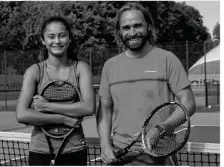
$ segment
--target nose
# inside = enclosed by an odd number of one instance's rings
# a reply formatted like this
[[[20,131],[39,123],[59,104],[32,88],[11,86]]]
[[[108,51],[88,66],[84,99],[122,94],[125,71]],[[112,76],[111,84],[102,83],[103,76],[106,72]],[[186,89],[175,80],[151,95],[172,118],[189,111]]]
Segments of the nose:
[[[60,38],[56,36],[55,39],[55,43],[60,43]]]
[[[136,35],[136,31],[135,28],[132,27],[130,30],[130,34],[131,36],[135,36]]]

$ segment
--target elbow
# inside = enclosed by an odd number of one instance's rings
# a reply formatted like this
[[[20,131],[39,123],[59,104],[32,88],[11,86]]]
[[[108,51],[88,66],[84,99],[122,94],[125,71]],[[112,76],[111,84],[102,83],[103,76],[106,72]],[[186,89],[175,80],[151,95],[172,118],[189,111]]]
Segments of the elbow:
[[[192,105],[192,114],[190,115],[193,115],[196,111],[196,104],[194,100],[194,103]]]
[[[196,111],[196,105],[195,100],[192,100],[192,102],[188,104],[192,104],[190,105],[190,109],[189,116],[192,116]]]
[[[16,111],[17,115],[16,113],[16,119],[18,123],[20,123],[27,124],[26,119],[25,113],[19,110]],[[24,110],[23,109],[23,111],[24,111]]]
[[[18,114],[17,113],[16,119],[18,123],[24,123],[25,121],[24,117],[22,115]]]
[[[85,105],[89,107],[86,108],[87,114],[87,116],[93,116],[95,113],[95,104],[93,103],[88,104],[90,105]]]
[[[89,116],[93,116],[95,113],[95,108],[93,104],[91,108],[90,106],[89,112]]]

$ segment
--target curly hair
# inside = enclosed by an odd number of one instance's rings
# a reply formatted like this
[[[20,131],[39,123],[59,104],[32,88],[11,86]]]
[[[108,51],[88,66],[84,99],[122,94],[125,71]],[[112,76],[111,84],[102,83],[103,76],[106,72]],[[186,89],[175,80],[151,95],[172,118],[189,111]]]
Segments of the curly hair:
[[[51,24],[49,23],[57,22],[62,23],[65,27],[69,34],[69,38],[71,39],[71,42],[68,47],[67,52],[67,56],[68,58],[73,60],[77,60],[77,57],[75,53],[74,54],[74,49],[73,45],[75,44],[73,38],[71,37],[73,37],[71,28],[68,22],[64,17],[58,16],[52,16],[50,17],[45,20],[44,21],[41,26],[40,29],[39,35],[41,39],[44,39],[44,35],[47,25]],[[45,46],[41,51],[41,52],[38,58],[41,61],[46,60],[48,57],[48,52]]]
[[[145,19],[148,24],[149,26],[150,24],[150,29],[148,33],[148,39],[151,45],[155,45],[157,37],[156,35],[156,31],[154,25],[154,21],[153,21],[151,13],[139,3],[137,2],[129,2],[131,3],[126,3],[118,12],[116,16],[114,21],[115,39],[116,40],[118,44],[122,44],[122,40],[120,32],[120,20],[122,13],[126,12],[124,11],[134,10],[132,9],[136,10],[141,11]]]

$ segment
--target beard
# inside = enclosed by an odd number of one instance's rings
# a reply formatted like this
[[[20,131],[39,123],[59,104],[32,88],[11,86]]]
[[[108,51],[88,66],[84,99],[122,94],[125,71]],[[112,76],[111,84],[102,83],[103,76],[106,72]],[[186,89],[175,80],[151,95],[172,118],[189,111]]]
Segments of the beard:
[[[139,51],[143,48],[146,43],[148,39],[147,40],[147,35],[139,34],[134,35],[136,36],[125,36],[127,37],[122,36],[122,41],[125,46],[132,51]]]

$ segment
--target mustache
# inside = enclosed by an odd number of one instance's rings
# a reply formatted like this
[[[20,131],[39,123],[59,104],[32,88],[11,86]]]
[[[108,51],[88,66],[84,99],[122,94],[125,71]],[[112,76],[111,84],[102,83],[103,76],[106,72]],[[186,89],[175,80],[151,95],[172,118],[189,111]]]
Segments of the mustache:
[[[137,34],[133,36],[131,35],[129,35],[125,36],[125,40],[129,40],[139,38],[143,38],[145,36],[142,34]]]

